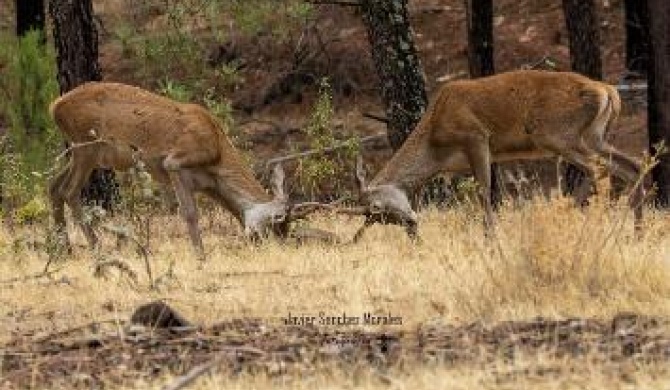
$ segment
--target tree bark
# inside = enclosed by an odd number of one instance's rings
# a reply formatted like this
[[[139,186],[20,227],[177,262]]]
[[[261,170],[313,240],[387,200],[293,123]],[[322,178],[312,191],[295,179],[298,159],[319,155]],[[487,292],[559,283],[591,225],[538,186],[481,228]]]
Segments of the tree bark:
[[[602,80],[603,76],[600,43],[599,21],[594,0],[563,0],[562,4],[567,28],[572,70],[597,80]],[[582,170],[569,163],[565,169],[564,176],[566,185],[565,192],[570,195],[586,179]]]
[[[495,73],[494,65],[493,6],[492,0],[464,0],[466,11],[466,23],[468,34],[468,60],[470,77],[473,78],[489,76]],[[492,164],[491,171],[491,202],[494,207],[498,207],[502,202],[502,197],[497,164]]]
[[[91,0],[50,0],[49,5],[49,13],[53,21],[53,34],[57,53],[58,79],[61,95],[78,86],[89,81],[98,81],[102,79],[100,67],[98,61],[98,38],[93,16],[93,10]],[[89,182],[82,192],[82,197],[87,203],[99,205],[106,209],[110,210],[118,197],[118,188],[111,170],[94,170]]]
[[[398,150],[420,119],[427,105],[427,95],[421,66],[412,35],[407,8],[407,0],[361,0],[361,10],[371,46],[373,60],[380,80],[382,100],[386,108],[386,116],[389,120],[388,125],[389,142],[394,150]]]
[[[374,65],[379,78],[382,100],[386,108],[387,128],[389,143],[394,150],[398,150],[413,130],[421,118],[428,104],[428,100],[422,68],[415,45],[407,8],[407,0],[361,0],[360,5],[371,48]],[[443,180],[436,178],[415,192],[412,202],[416,206],[429,203],[444,203],[448,195]]]
[[[466,22],[468,33],[468,56],[469,72],[471,78],[482,77],[494,74],[494,60],[493,56],[494,52],[493,25],[493,7],[492,0],[465,0],[466,10],[467,15]]]
[[[650,29],[650,57],[648,73],[648,120],[650,152],[655,153],[653,146],[663,141],[666,148],[670,147],[670,76],[668,72],[670,65],[670,3],[666,0],[648,0]],[[670,155],[666,153],[659,157],[659,163],[652,169],[652,178],[657,188],[656,203],[659,207],[670,208]]]
[[[649,68],[650,43],[649,30],[649,13],[647,0],[625,0],[625,17],[626,39],[626,67],[628,71],[639,77],[645,77]]]
[[[31,30],[35,30],[44,31],[45,23],[45,17],[44,0],[15,0],[16,20],[16,36],[23,36]]]

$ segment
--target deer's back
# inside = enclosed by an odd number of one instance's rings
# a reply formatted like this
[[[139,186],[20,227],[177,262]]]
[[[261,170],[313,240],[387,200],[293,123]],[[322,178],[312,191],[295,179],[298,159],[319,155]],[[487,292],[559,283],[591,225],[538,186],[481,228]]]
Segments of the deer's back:
[[[122,84],[93,82],[85,84],[67,93],[55,101],[52,107],[52,114],[60,129],[71,142],[84,142],[93,140],[97,137],[117,143],[133,145],[150,154],[163,153],[176,147],[184,149],[193,148],[206,148],[219,149],[219,130],[210,115],[201,107],[197,105],[179,103],[136,87]]]
[[[529,71],[509,72],[473,80],[455,81],[445,85],[436,97],[433,117],[434,131],[445,133],[443,138],[453,139],[452,131],[458,131],[459,126],[448,126],[452,124],[471,123],[475,122],[483,128],[486,133],[501,142],[525,142],[528,136],[543,129],[550,131],[558,127],[578,127],[594,118],[601,104],[604,91],[603,84],[574,73],[566,72]],[[463,130],[471,133],[473,128]],[[436,138],[440,139],[440,134],[436,134]]]

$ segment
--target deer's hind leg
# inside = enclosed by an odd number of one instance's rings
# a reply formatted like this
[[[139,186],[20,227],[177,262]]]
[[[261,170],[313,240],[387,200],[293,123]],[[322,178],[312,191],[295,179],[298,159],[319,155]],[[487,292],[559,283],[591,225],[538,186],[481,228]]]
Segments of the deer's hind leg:
[[[576,204],[580,206],[584,205],[591,193],[591,187],[597,183],[598,175],[598,168],[594,153],[588,150],[583,144],[578,141],[567,142],[561,139],[556,139],[553,137],[534,137],[535,144],[542,149],[552,152],[581,169],[586,175],[587,180],[583,180],[580,184],[574,191],[572,195]]]
[[[620,151],[610,144],[604,139],[605,129],[610,123],[608,116],[602,116],[609,122],[605,122],[602,118],[597,118],[591,126],[587,130],[582,133],[582,139],[589,149],[596,153],[600,159],[600,163],[606,167],[611,174],[628,183],[631,188],[631,194],[628,201],[631,208],[633,209],[636,229],[640,229],[642,218],[642,211],[644,195],[644,189],[642,181],[642,168],[640,163],[633,158]]]
[[[198,213],[193,192],[193,187],[184,171],[169,171],[170,180],[179,204],[179,208],[182,215],[187,224],[189,235],[197,256],[199,260],[205,260],[204,247],[198,224]]]
[[[465,151],[468,160],[476,180],[479,185],[478,193],[478,197],[484,209],[484,223],[487,234],[491,232],[495,225],[495,220],[491,198],[491,153],[488,139],[482,139],[471,142]]]
[[[592,141],[589,145],[599,155],[601,162],[608,170],[613,175],[628,183],[631,189],[630,195],[628,199],[629,207],[633,210],[636,229],[640,229],[643,215],[644,188],[642,180],[642,169],[641,164],[617,149],[603,140]]]

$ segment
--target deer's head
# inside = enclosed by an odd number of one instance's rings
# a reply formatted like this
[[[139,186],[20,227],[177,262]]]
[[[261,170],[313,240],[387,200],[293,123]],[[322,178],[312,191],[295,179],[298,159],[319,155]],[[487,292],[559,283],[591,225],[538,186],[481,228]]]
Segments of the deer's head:
[[[270,202],[256,204],[244,212],[244,232],[246,236],[252,239],[256,239],[266,236],[271,230],[276,230],[277,226],[287,225],[290,212],[288,198],[284,190],[284,183],[285,175],[281,164],[277,164],[274,168],[271,180],[271,189],[273,194],[273,198]]]
[[[360,193],[360,201],[362,206],[361,213],[366,216],[366,224],[380,223],[385,224],[394,224],[404,226],[410,236],[415,237],[418,218],[416,213],[412,208],[406,190],[395,184],[368,185],[366,180],[362,160],[359,158],[357,162],[356,176]]]

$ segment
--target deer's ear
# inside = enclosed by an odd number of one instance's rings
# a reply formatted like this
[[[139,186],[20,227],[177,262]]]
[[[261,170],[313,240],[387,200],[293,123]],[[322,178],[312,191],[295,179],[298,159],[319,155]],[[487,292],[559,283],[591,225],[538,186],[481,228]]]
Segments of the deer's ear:
[[[365,179],[366,174],[364,166],[362,157],[360,155],[357,157],[356,168],[356,177],[358,185],[359,190],[362,194],[366,189],[366,177]]]
[[[273,194],[276,199],[280,199],[284,200],[286,197],[284,190],[284,184],[285,174],[281,163],[277,163],[274,168],[271,180],[271,187]]]

